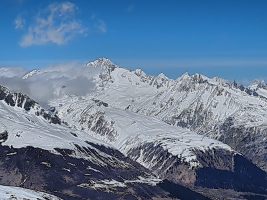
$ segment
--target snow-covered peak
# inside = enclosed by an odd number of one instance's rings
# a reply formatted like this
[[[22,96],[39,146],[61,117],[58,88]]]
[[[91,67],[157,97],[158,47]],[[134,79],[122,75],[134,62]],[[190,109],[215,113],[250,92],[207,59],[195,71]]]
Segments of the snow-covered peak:
[[[224,85],[228,83],[229,81],[226,80],[222,78],[218,77],[214,77],[210,79],[210,82],[215,84]]]
[[[158,76],[152,77],[152,80],[151,85],[158,87],[156,88],[168,87],[170,85],[170,81],[172,81],[166,76],[164,75],[166,74],[160,73]]]
[[[35,69],[25,74],[22,78],[23,79],[27,79],[37,74],[41,73],[41,71],[37,69]]]
[[[137,76],[142,77],[146,76],[146,73],[141,69],[139,68],[134,71],[134,72]]]
[[[253,82],[249,87],[251,90],[256,90],[260,88],[264,88],[262,89],[267,88],[267,86],[264,80],[256,80],[254,81]]]
[[[169,80],[169,78],[163,73],[161,73],[156,77],[161,79],[164,80]]]
[[[257,80],[255,81],[249,86],[247,87],[254,92],[255,92],[260,95],[266,98],[267,98],[267,83],[266,85],[265,81],[261,80]]]
[[[95,60],[88,63],[87,64],[88,67],[98,67],[106,69],[106,68],[110,68],[115,69],[113,68],[117,67],[112,61],[106,58],[99,58]]]
[[[211,78],[204,75],[200,74],[197,73],[193,75],[189,75],[187,72],[180,77],[175,81],[186,90],[192,90],[194,87],[197,91],[199,89],[197,85],[202,85],[203,87],[207,86],[208,87],[217,87],[216,91],[217,90],[225,90],[223,89],[229,90],[230,93],[236,93],[236,92],[244,94],[245,93],[251,96],[258,96],[256,89],[255,90],[250,87],[247,87],[235,81],[229,81],[222,78],[216,77]],[[267,86],[265,84],[261,82],[259,85],[257,82],[257,86],[253,86],[253,87],[258,88],[266,88],[267,90]]]
[[[205,82],[203,81],[208,81],[209,79],[209,78],[201,74],[195,73],[197,74],[192,75],[192,79],[197,82],[200,83]]]
[[[187,81],[185,82],[189,81],[192,82],[190,81],[201,83],[201,82],[210,80],[209,78],[201,74],[195,73],[197,74],[191,75],[187,72],[183,74],[179,77],[177,79],[178,83],[180,81]]]
[[[195,88],[195,86],[201,84],[205,83],[209,83],[212,84],[211,79],[203,75],[199,74],[189,75],[191,74],[185,73],[183,75],[176,79],[176,81],[175,81],[178,85],[178,87],[182,87],[183,89],[187,90]]]
[[[190,74],[187,72],[185,72],[185,73],[181,75],[181,76],[176,79],[178,80],[185,80],[190,78]]]

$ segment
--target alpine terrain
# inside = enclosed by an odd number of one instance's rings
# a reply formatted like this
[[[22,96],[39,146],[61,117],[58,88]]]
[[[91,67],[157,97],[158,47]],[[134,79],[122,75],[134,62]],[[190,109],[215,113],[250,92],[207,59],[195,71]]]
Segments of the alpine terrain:
[[[263,82],[255,82],[248,87],[216,77],[212,79],[200,74],[190,75],[186,73],[174,80],[162,74],[155,76],[148,75],[140,69],[130,70],[119,66],[104,57],[80,66],[63,66],[38,69],[29,72],[6,68],[0,68],[0,139],[1,144],[0,169],[0,193],[3,199],[64,199],[68,200],[91,199],[157,199],[267,199],[267,85]]]

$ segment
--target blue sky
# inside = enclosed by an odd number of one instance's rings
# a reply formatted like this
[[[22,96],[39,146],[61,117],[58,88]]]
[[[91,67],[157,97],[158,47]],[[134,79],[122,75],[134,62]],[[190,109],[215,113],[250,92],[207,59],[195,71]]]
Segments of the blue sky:
[[[187,71],[191,73],[202,73],[209,76],[220,76],[227,79],[245,82],[255,79],[267,79],[267,1],[263,0],[148,0],[82,0],[58,1],[44,0],[40,1],[32,0],[1,0],[0,13],[0,42],[1,46],[0,59],[0,66],[22,66],[27,68],[44,67],[51,64],[74,61],[84,62],[100,57],[107,57],[119,65],[143,68],[147,73],[154,74],[162,72],[169,76],[174,78]]]

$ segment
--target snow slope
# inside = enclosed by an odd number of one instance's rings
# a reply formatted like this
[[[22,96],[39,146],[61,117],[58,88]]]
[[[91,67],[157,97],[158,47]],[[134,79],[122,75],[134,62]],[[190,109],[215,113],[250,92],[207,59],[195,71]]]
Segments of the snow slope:
[[[64,148],[75,149],[74,143],[83,146],[89,146],[85,141],[89,141],[94,143],[103,144],[104,143],[89,136],[83,132],[79,131],[71,130],[66,126],[57,124],[49,123],[49,121],[45,119],[41,116],[37,116],[33,110],[27,111],[24,109],[16,106],[12,107],[5,102],[0,100],[0,132],[8,131],[8,139],[2,144],[7,145],[11,145],[14,147],[19,148],[29,146],[31,146],[49,150],[53,150],[55,148]],[[78,137],[74,136],[77,135]]]
[[[267,98],[267,86],[265,82],[263,81],[254,81],[250,86],[249,84],[249,88],[254,91],[258,93],[260,95],[266,98]]]
[[[59,200],[61,199],[51,195],[41,192],[38,192],[27,189],[17,187],[5,186],[0,185],[0,200],[9,200],[13,199],[20,200]]]
[[[94,199],[97,197],[112,199],[117,199],[122,193],[130,197],[138,196],[142,199],[151,199],[156,196],[164,198],[167,197],[167,193],[155,185],[161,180],[153,181],[157,178],[151,172],[135,162],[126,157],[112,146],[105,142],[94,138],[90,133],[80,130],[72,129],[63,121],[59,120],[60,123],[53,123],[47,115],[50,116],[49,112],[44,110],[39,104],[23,96],[11,92],[6,88],[0,86],[0,119],[0,147],[1,151],[0,164],[0,184],[15,186],[19,186],[36,190],[45,191],[65,199],[76,200],[85,198],[90,198]],[[124,191],[115,183],[120,183],[126,187],[128,191]],[[27,107],[25,102],[34,102],[31,106]],[[36,111],[41,110],[48,114],[42,115]],[[101,184],[102,187],[95,187]],[[18,96],[23,98],[17,99]]]
[[[187,129],[171,126],[155,118],[149,117],[131,112],[122,110],[108,106],[109,105],[102,104],[95,99],[91,100],[88,99],[82,100],[75,98],[70,101],[70,97],[65,99],[57,100],[55,103],[62,105],[59,109],[59,116],[61,117],[73,128],[81,130],[85,130],[91,135],[107,142],[119,149],[126,154],[130,149],[138,147],[143,143],[147,143],[152,142],[161,146],[170,153],[177,156],[190,164],[190,165],[195,166],[199,164],[194,153],[195,148],[202,151],[219,148],[228,151],[233,151],[229,146],[215,140],[194,133]]]

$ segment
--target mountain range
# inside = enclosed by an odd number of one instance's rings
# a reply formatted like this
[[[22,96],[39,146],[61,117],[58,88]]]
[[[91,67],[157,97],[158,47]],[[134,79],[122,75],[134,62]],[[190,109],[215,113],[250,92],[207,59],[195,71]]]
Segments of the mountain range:
[[[5,191],[10,191],[7,195],[14,196],[18,199],[23,199],[26,194],[28,199],[66,199],[70,200],[87,199],[267,199],[267,85],[259,80],[248,87],[216,77],[212,79],[200,74],[190,75],[186,73],[174,80],[162,74],[155,76],[148,75],[140,69],[130,70],[120,67],[104,57],[83,65],[60,66],[34,70],[27,72],[20,69],[0,68],[0,141],[1,145],[0,168],[0,183]]]

